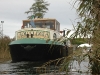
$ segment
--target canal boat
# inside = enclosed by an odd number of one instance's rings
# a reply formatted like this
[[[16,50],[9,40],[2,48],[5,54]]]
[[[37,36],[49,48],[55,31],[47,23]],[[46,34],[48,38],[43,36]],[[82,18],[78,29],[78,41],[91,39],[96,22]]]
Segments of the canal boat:
[[[67,52],[67,48],[66,48],[64,43],[63,40],[65,39],[63,35],[62,37],[60,34],[60,32],[62,32],[64,36],[65,35],[64,31],[60,31],[60,24],[56,19],[44,18],[36,18],[38,19],[30,20],[23,20],[23,26],[22,24],[21,29],[15,32],[15,40],[13,41],[9,44],[11,57],[12,59],[12,61],[39,61],[52,60],[66,56],[68,54]]]

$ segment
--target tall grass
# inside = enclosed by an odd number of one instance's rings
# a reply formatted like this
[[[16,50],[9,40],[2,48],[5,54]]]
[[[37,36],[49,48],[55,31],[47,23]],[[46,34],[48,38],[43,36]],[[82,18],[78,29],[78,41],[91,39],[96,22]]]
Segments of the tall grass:
[[[11,58],[9,48],[9,46],[8,46],[11,41],[10,37],[6,36],[2,37],[0,37],[0,59],[5,60],[6,59],[10,59]]]

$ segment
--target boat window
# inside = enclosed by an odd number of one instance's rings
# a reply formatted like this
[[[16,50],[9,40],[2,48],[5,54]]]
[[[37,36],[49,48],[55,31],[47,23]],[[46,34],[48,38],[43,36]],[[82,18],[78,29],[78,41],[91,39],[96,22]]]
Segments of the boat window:
[[[56,21],[56,24],[55,29],[58,31],[60,31],[60,23]]]
[[[35,23],[36,28],[42,28],[43,22],[38,21],[36,22]]]
[[[45,24],[46,28],[53,29],[54,29],[54,22],[52,21],[45,21]]]
[[[43,23],[42,28],[46,28],[46,25],[44,24]]]
[[[23,28],[33,28],[34,26],[34,22],[29,20],[25,21],[23,21]],[[31,24],[32,24],[32,25],[31,26]]]
[[[23,23],[24,27],[25,28],[31,28],[32,27],[29,22],[25,22]]]
[[[48,25],[45,27],[50,29],[50,25]]]

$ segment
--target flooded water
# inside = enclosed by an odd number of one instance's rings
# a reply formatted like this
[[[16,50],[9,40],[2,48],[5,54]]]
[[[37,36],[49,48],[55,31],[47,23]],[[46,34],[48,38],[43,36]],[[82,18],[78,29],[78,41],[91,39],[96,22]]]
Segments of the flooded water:
[[[86,73],[87,69],[86,69],[88,65],[88,63],[84,61],[84,62],[81,63],[81,67],[79,67],[79,64],[78,66],[77,61],[72,62],[74,63],[73,66],[70,67],[72,68],[70,72],[66,73],[67,72],[59,72],[58,70],[58,66],[53,66],[53,65],[48,67],[44,67],[40,68],[40,66],[45,62],[21,62],[11,63],[11,61],[6,61],[8,62],[2,63],[0,65],[0,75],[91,75],[88,73]],[[81,71],[83,72],[79,73],[75,71],[80,70],[80,71],[83,70]]]

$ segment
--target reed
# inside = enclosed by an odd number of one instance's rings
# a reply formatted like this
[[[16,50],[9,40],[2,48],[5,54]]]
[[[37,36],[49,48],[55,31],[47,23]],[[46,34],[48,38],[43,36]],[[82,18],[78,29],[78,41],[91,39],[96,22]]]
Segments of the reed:
[[[11,41],[10,37],[6,36],[2,37],[4,38],[0,37],[0,60],[1,62],[5,60],[7,60],[11,58],[10,53],[9,46],[8,46]]]
[[[69,54],[69,56],[65,56],[66,57],[59,58],[54,60],[51,60],[43,64],[41,67],[39,67],[36,70],[38,73],[51,73],[52,72],[52,73],[61,73],[61,72],[64,72],[67,75],[69,72],[71,72],[72,66],[74,61],[77,61],[78,62],[78,64],[80,66],[81,62],[85,60],[86,57],[88,57],[88,53],[85,54],[83,54],[83,52],[82,52],[82,48],[77,48],[77,50],[73,51],[73,53]],[[78,71],[75,71],[75,72],[79,72],[81,74],[83,72],[79,69]],[[87,71],[86,73],[90,73],[90,71]],[[52,66],[54,66],[52,67]],[[54,68],[52,69],[52,68]],[[89,68],[89,67],[88,67]]]

